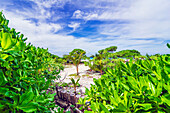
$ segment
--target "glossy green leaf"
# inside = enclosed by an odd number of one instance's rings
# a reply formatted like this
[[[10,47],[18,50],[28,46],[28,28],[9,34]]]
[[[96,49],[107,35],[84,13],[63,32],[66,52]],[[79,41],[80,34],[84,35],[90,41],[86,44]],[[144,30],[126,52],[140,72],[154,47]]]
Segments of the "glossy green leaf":
[[[169,106],[170,106],[170,100],[168,99],[164,96],[163,97],[162,95],[161,100]]]
[[[12,35],[8,33],[3,33],[1,39],[1,47],[5,50],[11,48],[13,44],[12,37]]]
[[[130,90],[129,86],[122,83],[121,84],[128,92]]]
[[[0,86],[4,86],[7,82],[7,80],[4,74],[0,68]]]
[[[131,84],[134,89],[134,90],[139,91],[138,84],[138,83],[134,77],[130,76],[128,76],[128,80],[130,84]]]
[[[25,112],[32,112],[37,111],[38,103],[33,102],[31,103],[30,103],[19,106],[19,109],[23,110]]]
[[[144,104],[138,104],[138,105],[143,107],[144,110],[147,110],[152,109],[152,104],[146,104],[148,103]]]
[[[108,109],[101,103],[100,102],[100,106],[104,112],[105,113],[110,113]]]
[[[153,95],[155,95],[155,93],[156,93],[154,84],[151,82],[149,82],[149,87],[151,90]]]

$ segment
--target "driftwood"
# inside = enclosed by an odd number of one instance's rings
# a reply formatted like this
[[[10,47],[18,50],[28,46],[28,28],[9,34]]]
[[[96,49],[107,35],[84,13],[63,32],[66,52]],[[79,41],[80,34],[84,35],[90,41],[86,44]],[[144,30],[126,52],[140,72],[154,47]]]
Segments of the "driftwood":
[[[70,91],[69,92],[61,87],[57,86],[56,89],[57,94],[56,97],[56,104],[63,108],[67,111],[69,111],[70,109],[71,113],[83,113],[82,111],[77,108],[81,107],[82,106],[75,103],[77,103],[79,98],[83,96],[84,95],[77,94],[77,96],[74,92]],[[74,108],[73,106],[74,104]]]
[[[62,80],[61,81],[59,77],[59,82],[60,84],[63,80],[64,82],[64,80],[67,76],[68,75],[67,72]]]

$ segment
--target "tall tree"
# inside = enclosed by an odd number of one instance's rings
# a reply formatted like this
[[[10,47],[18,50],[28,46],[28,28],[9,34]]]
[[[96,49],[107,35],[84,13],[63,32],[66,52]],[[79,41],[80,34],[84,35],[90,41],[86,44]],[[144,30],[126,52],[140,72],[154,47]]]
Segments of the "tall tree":
[[[81,59],[85,57],[86,52],[84,50],[80,49],[75,49],[69,53],[69,60],[71,60],[76,67],[77,75],[79,75],[78,71],[78,67],[81,61]]]

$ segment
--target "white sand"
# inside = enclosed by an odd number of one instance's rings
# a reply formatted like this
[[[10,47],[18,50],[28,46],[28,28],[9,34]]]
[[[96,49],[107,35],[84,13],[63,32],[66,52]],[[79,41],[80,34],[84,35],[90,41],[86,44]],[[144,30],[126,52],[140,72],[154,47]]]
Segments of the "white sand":
[[[85,87],[90,88],[90,84],[94,84],[93,79],[94,78],[100,78],[100,74],[99,76],[98,73],[92,74],[87,74],[87,70],[90,69],[89,67],[84,65],[85,64],[80,64],[79,67],[79,71],[80,79],[79,83],[81,86],[80,90],[81,89],[84,93],[85,91]],[[60,80],[63,80],[62,82],[68,83],[71,82],[70,78],[74,78],[76,80],[79,78],[72,76],[68,76],[71,74],[76,74],[76,67],[73,65],[67,65],[65,69],[63,70],[65,71],[61,71],[59,75],[61,76]],[[90,75],[88,76],[82,77],[84,76],[81,75]],[[59,80],[55,81],[58,82],[59,82]],[[64,81],[63,79],[64,78],[65,78]],[[66,78],[65,77],[66,74]]]

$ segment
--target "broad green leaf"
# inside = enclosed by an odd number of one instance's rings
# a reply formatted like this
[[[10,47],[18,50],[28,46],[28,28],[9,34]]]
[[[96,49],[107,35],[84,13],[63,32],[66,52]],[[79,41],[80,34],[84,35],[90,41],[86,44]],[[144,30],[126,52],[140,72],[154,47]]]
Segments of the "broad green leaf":
[[[108,109],[101,103],[100,102],[100,106],[104,112],[105,113],[110,113]]]
[[[9,55],[5,54],[3,54],[2,53],[1,58],[5,60],[7,59]]]
[[[170,95],[170,84],[166,85],[165,83],[164,86],[164,87],[168,92]]]
[[[149,81],[149,87],[152,92],[153,95],[155,95],[155,91],[156,93],[155,88],[155,87],[153,83]]]
[[[12,37],[12,35],[8,33],[3,33],[1,39],[1,47],[5,50],[11,48],[13,44]]]
[[[11,88],[13,88],[20,92],[21,90],[21,88],[13,87]]]
[[[124,91],[124,105],[127,109],[128,103],[128,92],[126,91]]]
[[[126,107],[121,103],[118,104],[118,109],[125,112],[126,111]]]
[[[147,110],[152,109],[152,104],[146,104],[148,103],[144,104],[138,104],[138,105],[143,107],[144,110]]]
[[[130,90],[129,86],[122,83],[121,84],[128,92]]]
[[[23,110],[25,112],[32,112],[37,111],[38,105],[38,103],[33,102],[31,103],[30,103],[19,106],[19,109]]]
[[[115,89],[114,91],[114,99],[115,99],[117,103],[119,103],[121,99],[120,98],[118,95],[117,91]]]
[[[130,76],[128,76],[128,81],[132,86],[132,87],[135,91],[139,91],[138,83],[134,77]]]
[[[93,111],[97,112],[95,111],[98,111],[97,105],[96,104],[98,103],[92,102],[91,101],[91,105],[90,107]]]
[[[28,103],[33,99],[34,95],[32,91],[32,90],[31,86],[28,91],[21,95],[20,98],[19,102],[20,104],[24,104]]]
[[[71,79],[72,83],[75,84],[76,84],[74,79],[72,77]]]
[[[159,96],[161,94],[162,90],[162,80],[160,83],[159,81],[157,87],[156,92],[156,96]]]
[[[0,86],[4,86],[7,82],[7,80],[4,74],[0,68]]]
[[[163,97],[162,95],[161,100],[169,106],[170,106],[170,100],[168,99],[164,96]]]
[[[1,58],[0,57],[0,62],[5,62],[7,60],[5,60]]]
[[[112,96],[110,96],[110,100],[111,102],[114,106],[118,106],[118,102],[116,102],[115,98]]]

